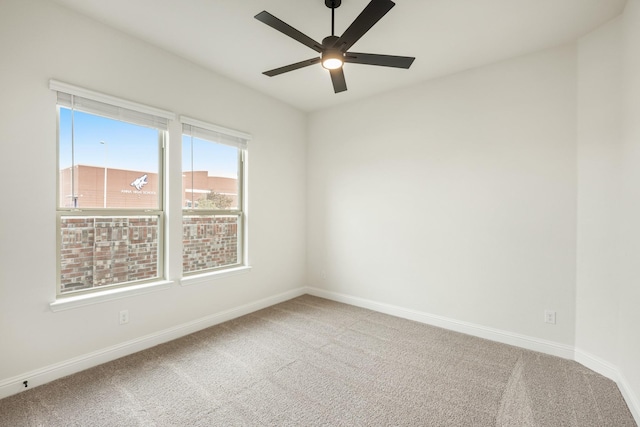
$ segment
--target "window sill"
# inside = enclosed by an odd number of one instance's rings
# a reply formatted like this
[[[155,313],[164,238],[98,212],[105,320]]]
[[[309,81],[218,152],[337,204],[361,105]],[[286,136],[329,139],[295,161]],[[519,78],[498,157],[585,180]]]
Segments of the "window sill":
[[[54,312],[90,305],[106,301],[114,300],[136,295],[144,294],[170,288],[176,282],[167,280],[120,288],[112,289],[86,294],[74,296],[62,297],[49,304],[51,310]]]
[[[241,266],[239,267],[233,268],[190,276],[185,277],[180,280],[180,284],[183,286],[195,285],[211,281],[217,279],[236,275],[243,274],[250,272],[252,267],[250,266]]]

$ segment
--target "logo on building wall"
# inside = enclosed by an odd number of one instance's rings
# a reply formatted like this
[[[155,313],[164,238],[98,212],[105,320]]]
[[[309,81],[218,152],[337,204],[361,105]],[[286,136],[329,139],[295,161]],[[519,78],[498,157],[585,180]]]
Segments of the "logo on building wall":
[[[134,187],[139,191],[141,190],[144,185],[148,184],[147,179],[147,174],[145,174],[140,177],[134,180],[130,185]]]

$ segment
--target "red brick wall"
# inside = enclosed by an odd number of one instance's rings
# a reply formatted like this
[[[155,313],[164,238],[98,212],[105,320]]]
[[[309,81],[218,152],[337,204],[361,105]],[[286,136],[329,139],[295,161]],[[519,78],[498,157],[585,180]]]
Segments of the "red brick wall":
[[[116,217],[63,217],[61,221],[61,293],[65,292],[158,277],[158,219],[154,217],[132,217],[128,218]]]
[[[157,217],[147,216],[145,217],[63,217],[61,221],[61,289],[62,293],[158,277],[158,239],[159,225]],[[185,216],[183,220],[183,273],[192,273],[213,268],[237,263],[238,255],[238,218],[234,216]]]
[[[183,216],[183,273],[189,273],[237,263],[238,253],[237,241],[238,237],[238,218],[233,216],[221,216],[217,217],[209,216]]]

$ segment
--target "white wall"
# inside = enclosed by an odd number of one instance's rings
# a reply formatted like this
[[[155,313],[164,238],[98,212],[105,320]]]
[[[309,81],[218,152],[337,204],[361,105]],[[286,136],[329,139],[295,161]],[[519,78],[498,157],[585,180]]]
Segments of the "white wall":
[[[616,377],[636,419],[640,419],[640,335],[637,330],[640,323],[640,272],[638,258],[640,251],[640,186],[640,75],[640,0],[629,0],[622,16],[579,40],[578,162],[579,166],[577,296],[577,316],[576,347],[578,360],[594,367],[603,366]]]
[[[618,220],[621,185],[622,85],[622,68],[623,38],[622,16],[578,40],[578,144],[577,293],[576,348],[615,364],[618,360],[618,335],[612,332],[618,330],[619,296],[619,269],[617,265],[619,257],[619,235]]]
[[[575,320],[576,197],[576,50],[573,44],[431,81],[403,90],[314,114],[310,116],[308,158],[308,284],[323,289],[562,344],[573,345]],[[550,325],[543,322],[544,309],[557,310],[557,325]]]
[[[305,267],[306,180],[305,163],[306,116],[298,111],[174,56],[45,0],[2,0],[0,16],[0,191],[2,202],[0,213],[0,385],[8,379],[151,334],[303,286]],[[55,183],[56,179],[56,112],[54,92],[47,88],[51,78],[254,134],[249,153],[250,262],[253,268],[250,273],[187,287],[176,285],[167,290],[54,313],[48,307],[55,297],[56,269]],[[180,125],[174,122],[171,129],[170,168],[180,171]],[[180,178],[169,186],[173,191],[172,207],[179,206]],[[130,324],[118,326],[118,310],[129,309]],[[180,240],[179,228],[170,237]]]
[[[619,305],[620,309],[618,334],[619,342],[619,357],[618,364],[624,381],[633,395],[636,419],[640,423],[640,334],[638,329],[640,322],[640,158],[640,0],[628,0],[624,15],[625,42],[624,47],[623,114],[622,189],[620,203],[620,264]]]

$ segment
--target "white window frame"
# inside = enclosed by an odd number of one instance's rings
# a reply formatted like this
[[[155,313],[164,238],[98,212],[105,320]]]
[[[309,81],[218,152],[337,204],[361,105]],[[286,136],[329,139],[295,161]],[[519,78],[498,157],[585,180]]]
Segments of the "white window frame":
[[[211,142],[235,147],[239,150],[238,161],[238,194],[237,198],[238,204],[237,209],[193,209],[182,207],[182,217],[187,216],[238,216],[237,253],[237,263],[229,264],[191,272],[183,272],[183,278],[180,282],[184,285],[199,283],[215,276],[219,277],[241,273],[249,269],[247,245],[247,209],[246,196],[247,174],[248,146],[252,136],[247,133],[227,128],[184,116],[180,116],[180,121],[182,125],[182,136],[197,138]],[[184,258],[184,247],[180,254]],[[185,227],[182,220],[180,226]]]
[[[158,180],[158,205],[156,209],[81,208],[60,206],[59,139],[59,128],[56,137],[58,147],[56,162],[58,170],[56,181],[57,254],[56,261],[56,300],[50,307],[55,311],[77,305],[85,305],[84,301],[97,295],[99,300],[115,298],[122,288],[137,293],[147,293],[155,284],[166,288],[170,282],[166,281],[164,237],[166,232],[165,226],[166,206],[164,172],[166,163],[164,155],[168,133],[169,121],[175,119],[174,113],[60,82],[51,79],[49,89],[56,91],[58,96],[57,108],[58,114],[57,124],[60,125],[59,108],[64,107],[134,124],[158,129],[158,157],[159,161]],[[156,216],[158,220],[158,252],[157,277],[96,287],[74,291],[61,292],[61,225],[62,217],[74,217],[111,217],[124,216],[129,217]],[[72,303],[65,306],[61,302],[66,300]]]

